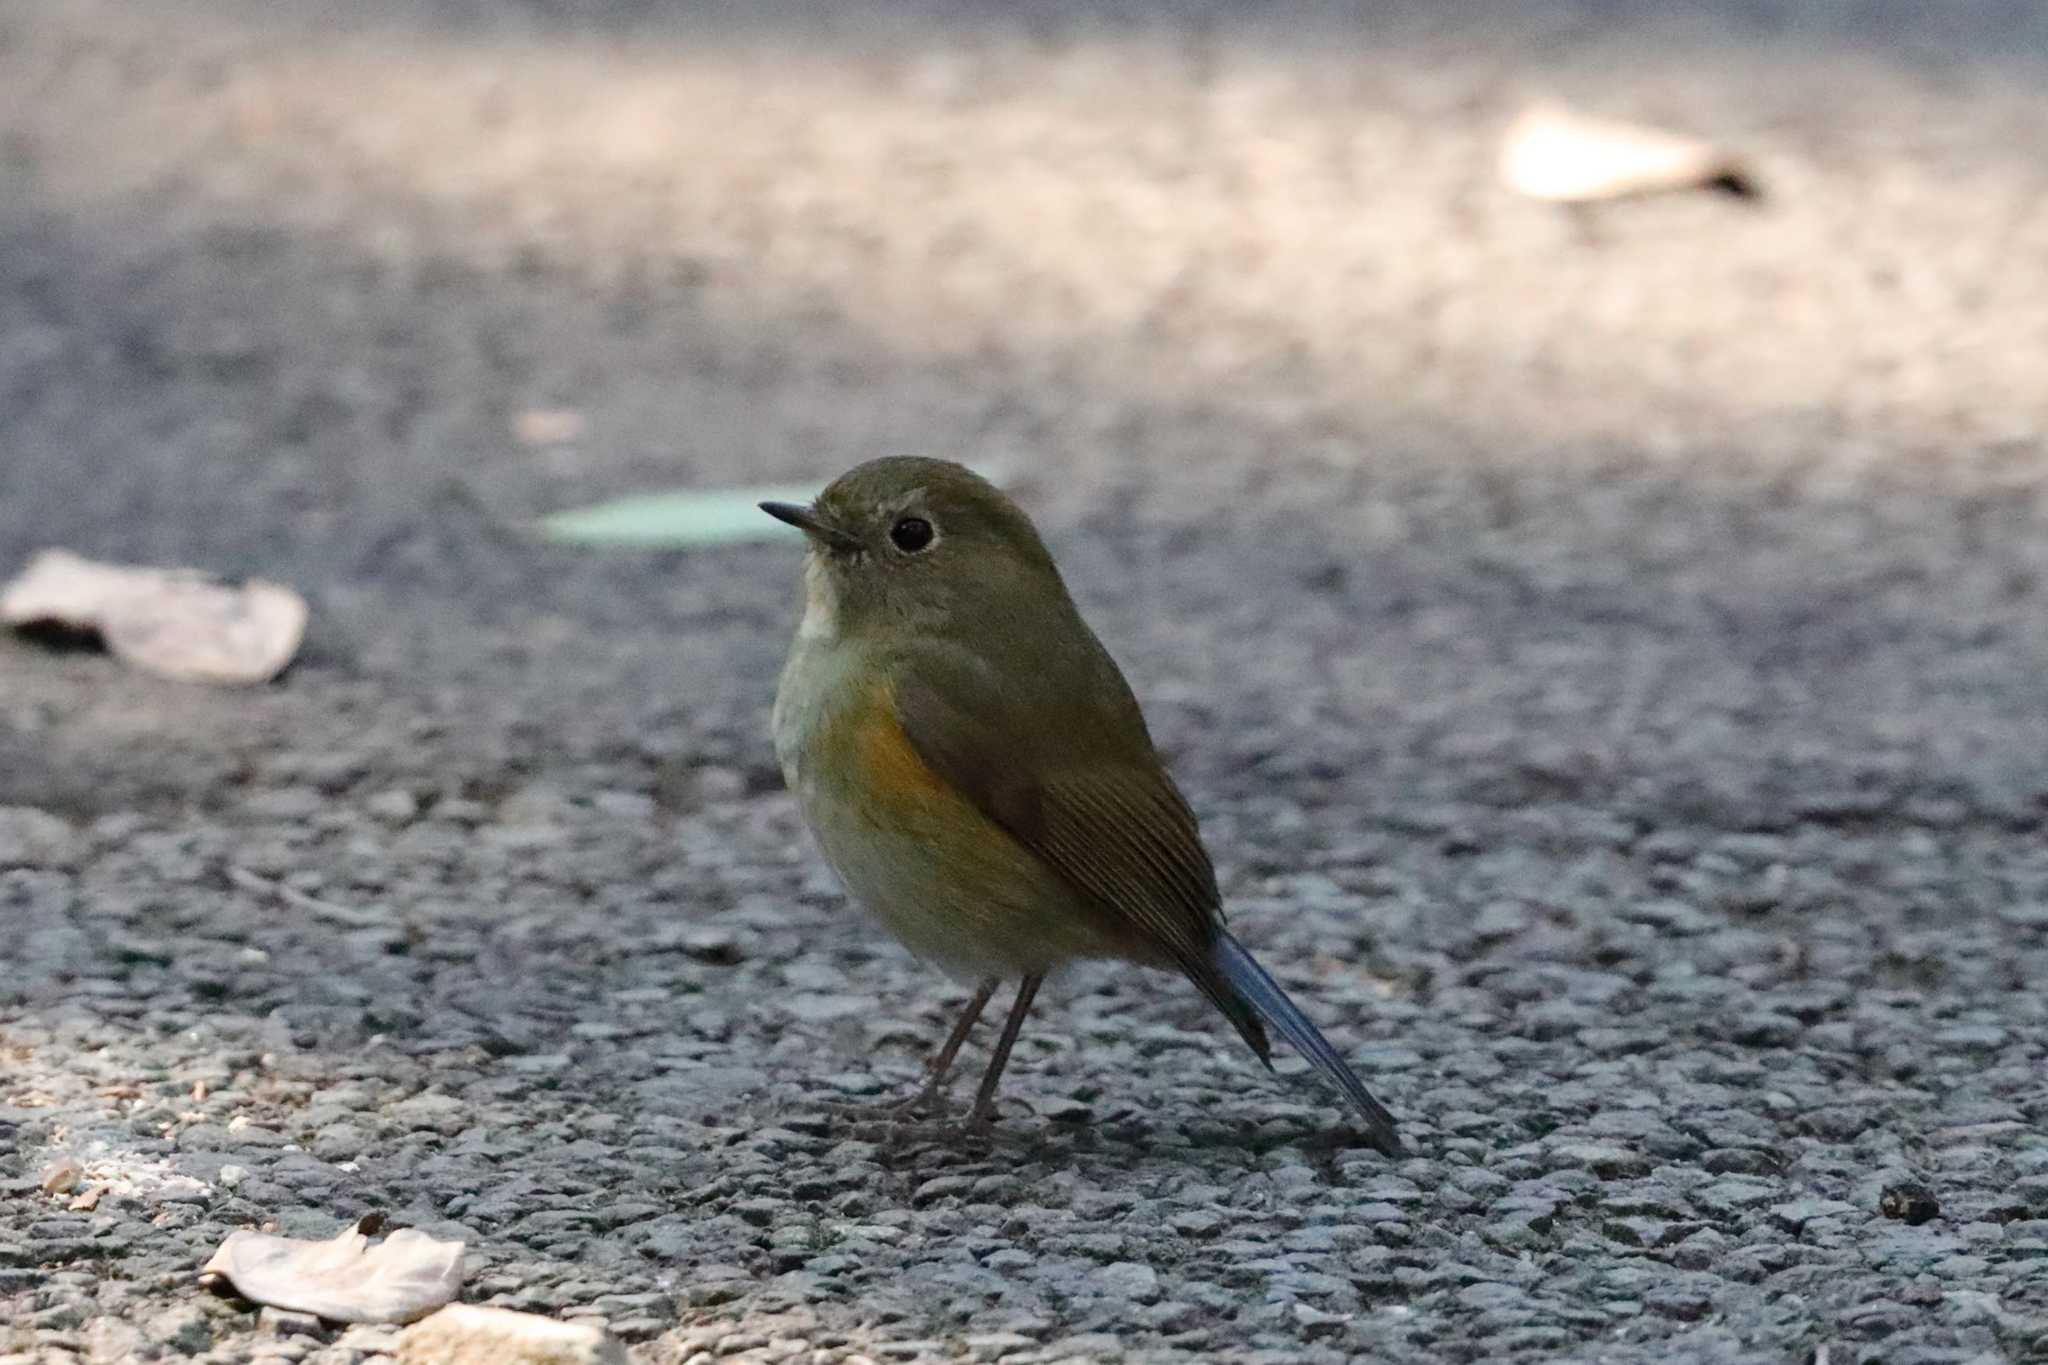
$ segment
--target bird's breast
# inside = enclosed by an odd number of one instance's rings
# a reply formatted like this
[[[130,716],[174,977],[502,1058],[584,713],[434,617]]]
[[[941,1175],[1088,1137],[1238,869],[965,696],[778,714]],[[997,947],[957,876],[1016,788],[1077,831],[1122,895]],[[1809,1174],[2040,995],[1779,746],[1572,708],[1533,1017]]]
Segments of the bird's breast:
[[[798,638],[779,690],[773,721],[779,760],[808,826],[849,893],[920,957],[969,979],[1042,970],[1067,959],[1117,954],[1121,946],[1065,882],[928,766],[917,752],[898,719],[888,678],[845,641],[834,643]]]

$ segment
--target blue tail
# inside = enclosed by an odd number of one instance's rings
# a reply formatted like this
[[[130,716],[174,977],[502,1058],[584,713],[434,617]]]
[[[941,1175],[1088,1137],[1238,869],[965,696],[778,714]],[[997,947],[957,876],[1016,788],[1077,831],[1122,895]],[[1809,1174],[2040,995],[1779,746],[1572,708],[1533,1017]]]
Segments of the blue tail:
[[[1319,1030],[1304,1016],[1278,984],[1229,933],[1219,930],[1212,950],[1211,961],[1224,982],[1266,1022],[1289,1041],[1340,1092],[1364,1122],[1374,1146],[1391,1157],[1402,1153],[1391,1114],[1372,1096]]]

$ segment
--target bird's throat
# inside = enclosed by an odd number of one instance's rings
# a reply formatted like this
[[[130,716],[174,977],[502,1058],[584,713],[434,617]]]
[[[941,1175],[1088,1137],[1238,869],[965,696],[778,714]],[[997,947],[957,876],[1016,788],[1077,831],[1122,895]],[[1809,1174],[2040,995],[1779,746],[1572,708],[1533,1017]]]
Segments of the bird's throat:
[[[805,608],[798,627],[799,640],[822,642],[837,639],[840,633],[838,589],[820,553],[814,550],[807,557],[804,574]]]

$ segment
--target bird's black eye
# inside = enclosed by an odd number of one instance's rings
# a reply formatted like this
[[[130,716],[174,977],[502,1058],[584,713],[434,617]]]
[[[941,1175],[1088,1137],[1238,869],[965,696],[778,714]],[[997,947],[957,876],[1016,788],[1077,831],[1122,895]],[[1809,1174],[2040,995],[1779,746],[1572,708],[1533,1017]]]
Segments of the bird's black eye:
[[[934,539],[933,527],[927,520],[917,517],[903,517],[895,522],[889,533],[892,543],[903,553],[917,553],[928,547]]]

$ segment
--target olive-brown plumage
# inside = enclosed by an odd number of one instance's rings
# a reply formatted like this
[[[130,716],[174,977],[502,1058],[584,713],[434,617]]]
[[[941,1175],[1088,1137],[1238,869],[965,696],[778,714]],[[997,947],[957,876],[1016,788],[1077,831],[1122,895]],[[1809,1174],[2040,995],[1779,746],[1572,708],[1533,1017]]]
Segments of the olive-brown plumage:
[[[808,533],[805,610],[777,696],[774,725],[778,756],[806,818],[849,891],[917,954],[980,984],[968,1012],[938,1056],[924,1099],[933,1098],[968,1030],[1003,977],[1023,982],[977,1099],[974,1118],[986,1119],[1004,1062],[1043,975],[1073,958],[1117,958],[1181,971],[1213,1001],[1263,1060],[1271,1060],[1264,1023],[1280,1029],[1341,1091],[1383,1150],[1398,1151],[1392,1121],[1308,1020],[1223,927],[1217,883],[1193,814],[1165,770],[1123,675],[1079,614],[1036,530],[1012,501],[980,477],[952,462],[900,457],[863,464],[833,483],[810,508],[764,503],[764,509]]]

